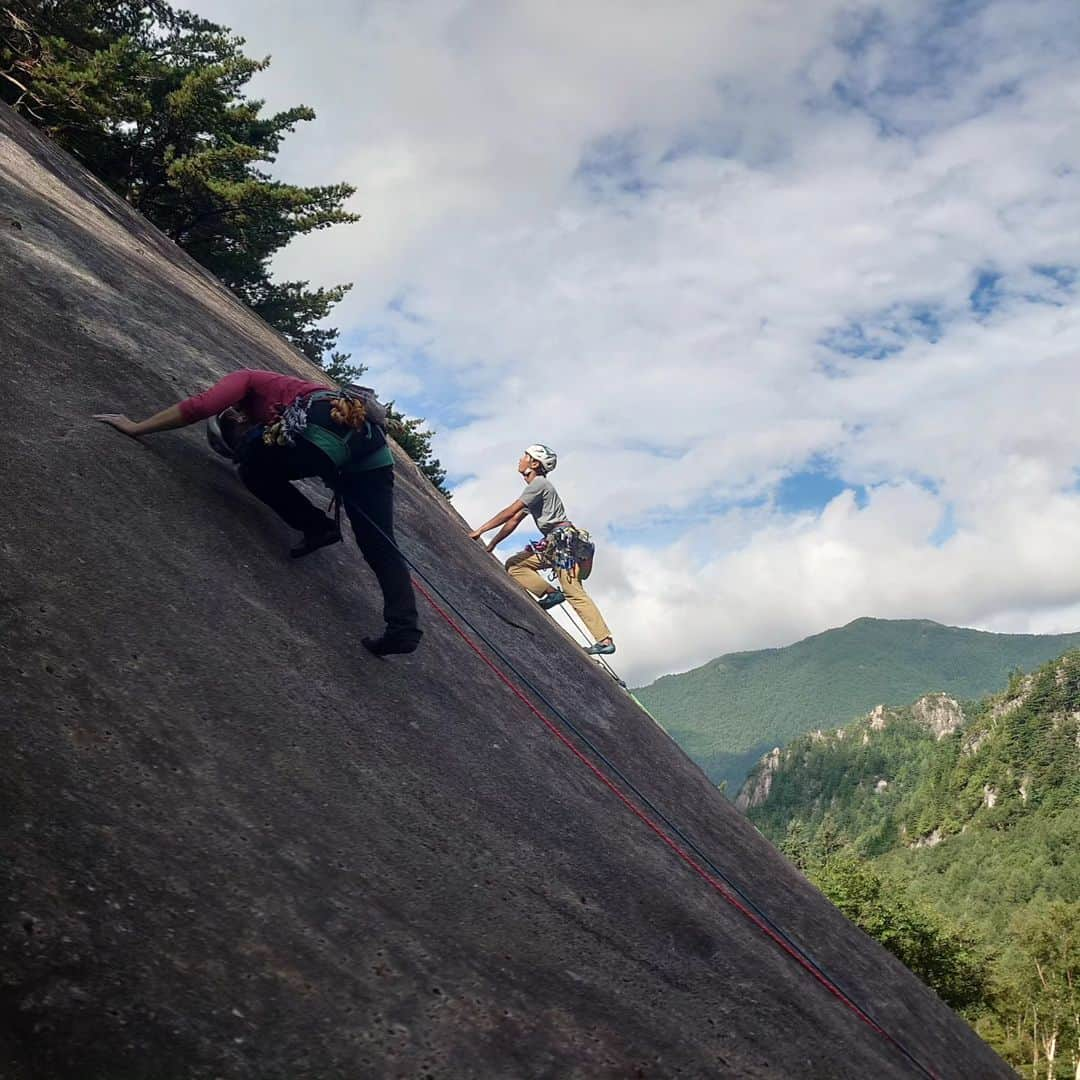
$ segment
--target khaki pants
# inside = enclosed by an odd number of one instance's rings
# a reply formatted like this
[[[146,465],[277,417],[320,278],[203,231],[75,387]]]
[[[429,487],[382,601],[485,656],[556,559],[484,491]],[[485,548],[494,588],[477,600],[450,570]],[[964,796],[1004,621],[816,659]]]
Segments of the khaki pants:
[[[578,565],[569,571],[559,568],[557,572],[559,584],[568,600],[596,641],[600,641],[611,636],[609,628],[592,599],[586,593],[582,585],[582,567]],[[542,564],[542,556],[521,551],[510,557],[504,565],[513,579],[525,589],[537,597],[542,595],[551,587],[538,572]],[[586,578],[591,569],[590,565],[584,569]]]

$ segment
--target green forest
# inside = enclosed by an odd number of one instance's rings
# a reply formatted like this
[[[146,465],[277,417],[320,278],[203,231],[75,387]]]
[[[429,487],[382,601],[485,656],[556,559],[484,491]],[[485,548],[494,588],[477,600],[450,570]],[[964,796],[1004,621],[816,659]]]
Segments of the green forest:
[[[338,347],[339,330],[324,323],[351,287],[347,282],[318,288],[303,280],[275,281],[271,267],[273,256],[298,236],[360,220],[344,206],[356,190],[345,181],[305,187],[274,178],[270,170],[287,135],[316,116],[305,104],[267,115],[262,101],[246,95],[245,87],[271,60],[244,55],[244,39],[227,28],[158,0],[11,0],[0,8],[0,98],[37,126],[216,277],[301,352],[339,382],[356,380],[365,370]],[[444,471],[431,449],[432,434],[422,421],[391,408],[390,432],[434,485],[446,494]]]
[[[880,703],[900,706],[933,689],[965,700],[1000,691],[1015,666],[1028,670],[1080,644],[1080,634],[1046,636],[997,634],[945,626],[927,620],[887,620],[862,618],[783,648],[727,654],[689,672],[667,676],[633,692],[696,763],[717,783],[734,792],[763,753],[815,728],[846,724]]]
[[[873,713],[838,731],[802,736],[787,746],[771,766],[761,765],[746,785],[762,791],[763,769],[772,773],[767,796],[747,814],[851,918],[893,952],[965,1017],[1023,1076],[1074,1080],[1080,1065],[1080,651],[1072,651],[1027,675],[1014,671],[1005,692],[976,702],[952,703],[956,729],[931,731],[925,717],[942,714],[940,699]]]

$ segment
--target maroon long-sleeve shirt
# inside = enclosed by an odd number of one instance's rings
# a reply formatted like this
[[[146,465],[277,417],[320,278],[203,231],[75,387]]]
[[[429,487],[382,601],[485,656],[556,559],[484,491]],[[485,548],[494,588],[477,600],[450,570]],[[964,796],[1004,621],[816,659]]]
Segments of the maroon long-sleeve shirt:
[[[268,423],[275,419],[279,410],[303,394],[328,388],[324,384],[259,369],[241,369],[226,376],[210,388],[179,403],[180,411],[185,423],[193,423],[219,413],[231,406],[241,410],[249,419],[259,423]]]

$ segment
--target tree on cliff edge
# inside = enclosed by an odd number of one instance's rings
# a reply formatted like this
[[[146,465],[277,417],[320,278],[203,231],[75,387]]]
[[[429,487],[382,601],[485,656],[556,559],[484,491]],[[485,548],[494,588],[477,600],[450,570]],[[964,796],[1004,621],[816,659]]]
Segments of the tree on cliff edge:
[[[312,289],[307,281],[272,281],[269,261],[295,237],[359,218],[343,208],[355,189],[346,183],[303,187],[273,180],[265,168],[275,160],[284,136],[316,115],[306,105],[263,116],[263,101],[244,97],[243,87],[270,62],[245,57],[242,40],[225,28],[157,0],[10,0],[0,5],[0,98],[14,106],[211,272],[309,358],[336,376],[356,376],[362,369],[348,365],[348,355],[334,351],[340,331],[320,325],[351,286],[347,284]],[[440,490],[445,475],[430,450],[431,432],[420,429],[420,421],[409,421],[403,446]]]

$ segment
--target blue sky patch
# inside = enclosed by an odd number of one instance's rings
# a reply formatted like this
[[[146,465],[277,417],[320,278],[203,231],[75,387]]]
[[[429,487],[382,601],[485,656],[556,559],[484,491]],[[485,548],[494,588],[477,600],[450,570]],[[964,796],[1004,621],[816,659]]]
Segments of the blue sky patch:
[[[1036,274],[1049,279],[1060,288],[1071,291],[1077,281],[1078,275],[1077,268],[1069,265],[1047,265],[1034,265],[1030,268]]]
[[[935,496],[940,495],[940,483],[935,479],[925,475],[914,474],[907,477],[908,480]]]
[[[820,344],[834,352],[857,359],[883,360],[903,350],[903,344],[894,339],[890,340],[869,332],[861,322],[851,322],[844,326],[830,331],[820,340]]]
[[[812,467],[786,476],[777,487],[775,494],[775,502],[778,509],[785,513],[792,514],[821,510],[845,490],[854,490],[856,499],[856,505],[861,509],[867,505],[868,498],[866,488],[862,485],[848,483],[826,467]]]
[[[983,269],[977,273],[975,285],[969,296],[969,303],[972,310],[978,316],[987,316],[998,306],[1001,301],[1003,294],[1000,284],[1002,280],[1002,274],[993,270]]]
[[[956,534],[957,529],[954,506],[951,502],[946,504],[938,524],[929,537],[929,542],[936,547],[941,547]]]
[[[819,106],[857,110],[875,122],[883,136],[917,136],[956,119],[931,107],[911,108],[912,103],[922,99],[955,104],[955,87],[978,65],[986,35],[977,18],[991,0],[939,0],[914,17],[891,17],[878,9],[844,12],[834,23],[832,41],[848,62],[845,71],[834,81],[826,98],[815,103]],[[964,112],[975,115],[992,107],[995,102],[1018,92],[1014,81],[1003,81],[969,104]]]
[[[900,352],[913,340],[935,343],[943,336],[943,317],[939,309],[927,304],[900,304],[831,329],[818,342],[833,352],[852,358],[876,361],[884,360]]]

